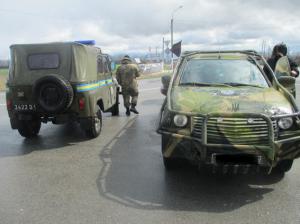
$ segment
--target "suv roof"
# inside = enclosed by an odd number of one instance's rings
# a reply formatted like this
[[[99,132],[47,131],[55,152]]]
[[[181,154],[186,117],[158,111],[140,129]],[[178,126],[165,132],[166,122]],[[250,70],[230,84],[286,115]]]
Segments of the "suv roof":
[[[199,54],[222,54],[226,53],[235,54],[243,54],[255,56],[261,56],[254,50],[231,50],[209,51],[203,51],[198,50],[194,51],[187,51],[183,52],[182,56],[189,56]]]

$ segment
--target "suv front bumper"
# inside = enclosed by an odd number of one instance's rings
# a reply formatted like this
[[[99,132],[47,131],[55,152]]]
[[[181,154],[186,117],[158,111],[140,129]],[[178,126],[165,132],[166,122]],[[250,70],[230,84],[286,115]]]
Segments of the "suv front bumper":
[[[175,149],[185,145],[189,148],[193,145],[195,149],[199,151],[201,160],[208,163],[212,160],[212,155],[215,153],[232,153],[230,152],[250,154],[263,157],[263,161],[262,165],[273,167],[277,164],[278,161],[286,159],[294,159],[300,157],[300,130],[290,131],[288,135],[285,135],[283,139],[278,136],[278,130],[274,130],[274,121],[284,117],[288,117],[299,118],[300,113],[273,116],[269,117],[263,114],[245,113],[228,114],[222,113],[212,113],[202,117],[201,136],[193,136],[192,131],[192,126],[190,132],[184,133],[179,131],[174,133],[161,125],[161,120],[157,132],[160,134],[166,135],[170,137],[171,141],[176,141],[176,144],[171,144],[174,146],[168,148],[167,152],[163,152],[165,157],[170,157]],[[208,122],[212,118],[221,118],[240,119],[244,118],[249,119],[261,119],[265,121],[267,133],[267,141],[263,144],[225,144],[213,142],[209,139],[208,130]]]

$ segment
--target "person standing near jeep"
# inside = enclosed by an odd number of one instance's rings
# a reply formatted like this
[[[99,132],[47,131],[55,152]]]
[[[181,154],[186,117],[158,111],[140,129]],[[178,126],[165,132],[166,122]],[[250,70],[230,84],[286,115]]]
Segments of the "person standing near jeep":
[[[275,71],[276,64],[278,60],[282,57],[287,55],[287,46],[283,43],[281,43],[274,46],[271,57],[267,60],[267,62],[273,71]],[[293,59],[288,58],[290,64],[291,70],[291,76],[296,77],[300,76],[299,75],[298,65],[292,60]],[[270,81],[272,82],[272,74],[270,74],[268,69],[265,66],[264,69],[263,69],[267,76]]]
[[[121,62],[121,66],[117,69],[116,73],[116,77],[119,84],[121,85],[122,89],[122,93],[124,101],[124,105],[126,109],[126,115],[130,117],[130,111],[137,114],[139,113],[136,109],[137,102],[138,98],[138,86],[136,78],[140,76],[139,70],[135,64],[133,64],[129,56],[125,55]]]

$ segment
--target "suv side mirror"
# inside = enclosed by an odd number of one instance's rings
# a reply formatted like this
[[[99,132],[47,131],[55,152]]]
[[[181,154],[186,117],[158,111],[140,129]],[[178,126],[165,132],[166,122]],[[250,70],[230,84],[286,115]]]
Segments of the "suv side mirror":
[[[168,75],[164,75],[163,77],[162,75],[161,81],[163,86],[162,87],[161,92],[163,95],[167,95],[167,90],[168,92],[169,85],[171,78],[172,77]]]

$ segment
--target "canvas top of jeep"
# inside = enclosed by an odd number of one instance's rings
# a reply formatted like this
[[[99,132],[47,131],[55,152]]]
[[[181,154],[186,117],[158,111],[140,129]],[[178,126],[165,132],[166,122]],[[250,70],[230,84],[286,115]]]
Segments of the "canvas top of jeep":
[[[35,44],[25,44],[13,45],[10,47],[11,53],[11,62],[8,83],[11,85],[30,85],[38,79],[45,75],[56,74],[62,76],[72,83],[92,81],[97,79],[97,67],[91,64],[97,56],[101,52],[100,48],[75,42],[59,42],[57,43]]]

